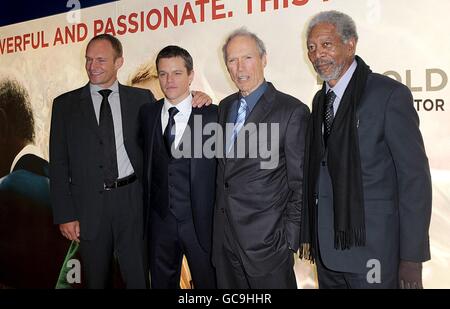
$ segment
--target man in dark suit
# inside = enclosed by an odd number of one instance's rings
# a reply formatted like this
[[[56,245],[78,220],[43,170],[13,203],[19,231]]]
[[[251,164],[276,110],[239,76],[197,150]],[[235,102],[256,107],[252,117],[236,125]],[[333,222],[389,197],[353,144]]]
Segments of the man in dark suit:
[[[307,153],[305,161],[305,191],[306,203],[302,239],[312,251],[300,251],[304,255],[317,261],[319,288],[372,288],[421,287],[421,263],[430,258],[428,233],[431,211],[431,183],[428,163],[419,126],[419,119],[414,107],[411,93],[407,87],[389,78],[372,72],[362,59],[354,55],[358,38],[354,21],[348,16],[335,10],[317,14],[310,22],[307,31],[307,44],[308,56],[315,69],[324,82],[322,89],[315,95],[308,132]]]
[[[300,227],[300,214],[302,199],[304,140],[309,111],[307,107],[298,100],[276,90],[272,84],[264,80],[264,68],[266,64],[266,51],[263,42],[254,34],[244,29],[238,29],[229,36],[223,48],[224,59],[231,78],[240,91],[221,101],[219,107],[219,123],[226,132],[225,137],[224,158],[218,161],[215,215],[214,219],[213,260],[216,270],[219,288],[296,288],[293,254],[298,250]],[[267,162],[267,152],[271,162]]]
[[[8,78],[0,81],[0,253],[0,287],[21,288],[53,288],[57,282],[60,266],[64,259],[64,254],[71,243],[57,235],[52,220],[49,189],[48,162],[35,154],[40,154],[39,149],[33,145],[35,140],[34,117],[28,93],[24,87],[16,81]]]
[[[86,50],[86,69],[90,82],[84,87],[64,94],[56,98],[53,105],[50,138],[50,176],[51,200],[55,223],[59,224],[61,233],[68,239],[79,241],[86,284],[87,288],[104,288],[108,286],[114,253],[117,257],[124,282],[128,288],[146,288],[146,283],[142,247],[142,190],[140,182],[142,178],[142,154],[138,141],[138,113],[140,106],[155,101],[150,91],[120,85],[117,80],[117,72],[123,63],[121,41],[110,35],[105,34],[94,37],[88,44]]]
[[[212,223],[215,193],[216,162],[213,151],[208,157],[203,153],[197,156],[194,149],[203,149],[204,142],[208,139],[208,135],[201,135],[205,125],[217,123],[217,106],[212,105],[198,109],[192,109],[192,97],[189,87],[194,77],[192,56],[184,49],[177,46],[167,46],[158,53],[156,64],[160,85],[165,97],[154,104],[142,106],[139,117],[142,131],[144,150],[144,170],[145,212],[144,217],[149,238],[149,258],[152,288],[178,288],[183,254],[187,257],[195,288],[216,288],[215,275],[211,262],[211,249]]]

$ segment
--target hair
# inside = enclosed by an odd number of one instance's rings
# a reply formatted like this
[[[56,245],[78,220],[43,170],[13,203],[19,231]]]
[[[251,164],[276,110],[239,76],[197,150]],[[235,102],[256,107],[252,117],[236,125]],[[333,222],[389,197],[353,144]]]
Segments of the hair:
[[[101,34],[92,38],[89,42],[86,49],[89,48],[90,44],[96,41],[103,40],[109,41],[115,53],[115,59],[119,58],[123,56],[123,48],[121,42],[115,37],[109,34]]]
[[[188,51],[178,46],[170,45],[165,47],[158,53],[158,54],[156,58],[156,68],[159,73],[158,63],[159,64],[160,59],[166,58],[181,57],[184,61],[188,74],[190,74],[193,70],[193,60],[191,56]]]
[[[10,134],[18,137],[30,143],[34,142],[35,135],[34,126],[34,118],[28,93],[26,89],[20,84],[17,81],[9,79],[0,80],[0,107],[4,112],[7,118],[8,125],[11,129]]]
[[[311,19],[308,25],[307,32],[307,36],[308,38],[312,30],[317,24],[324,23],[333,24],[336,28],[336,30],[340,37],[343,43],[347,43],[349,39],[354,38],[357,43],[358,39],[358,35],[355,23],[351,17],[339,11],[332,10],[330,11],[324,11],[317,14]]]
[[[237,29],[230,34],[227,38],[222,48],[223,57],[226,64],[227,60],[227,48],[230,42],[235,38],[239,36],[243,36],[252,38],[255,42],[257,46],[259,54],[261,58],[266,54],[266,48],[264,43],[256,34],[249,31],[244,27]]]
[[[130,75],[128,82],[129,85],[133,85],[150,80],[158,79],[158,76],[156,68],[152,61],[147,61],[147,62],[140,65],[136,71]]]

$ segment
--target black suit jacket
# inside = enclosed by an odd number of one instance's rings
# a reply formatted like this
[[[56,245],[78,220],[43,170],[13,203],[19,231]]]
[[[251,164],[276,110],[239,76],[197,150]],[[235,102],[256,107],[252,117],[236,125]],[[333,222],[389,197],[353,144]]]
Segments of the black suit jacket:
[[[336,271],[358,273],[366,273],[373,265],[367,262],[376,258],[381,264],[382,275],[397,273],[399,259],[417,262],[427,261],[430,257],[428,232],[431,213],[431,180],[428,162],[419,128],[419,119],[413,105],[413,100],[410,90],[404,85],[388,77],[370,73],[357,112],[358,139],[362,173],[366,237],[366,245],[362,247],[353,247],[349,250],[334,250],[334,219],[332,183],[326,167],[321,167],[320,179],[309,179],[309,184],[318,184],[319,193],[318,218],[318,237],[321,257],[325,266]],[[318,105],[324,93],[320,90],[316,95],[313,105],[313,113],[318,110]],[[334,120],[338,121],[339,109]],[[334,138],[332,130],[329,138]],[[346,92],[344,96],[351,95]]]
[[[211,249],[212,221],[215,197],[216,160],[214,157],[208,158],[203,155],[198,158],[190,158],[190,177],[191,203],[193,219],[197,237],[202,247],[209,253]],[[156,142],[156,134],[161,134],[162,130],[161,125],[161,111],[165,100],[163,99],[154,104],[142,106],[139,116],[140,121],[144,153],[144,216],[146,231],[149,220],[149,208],[155,210],[163,219],[167,214],[169,210],[169,205],[165,203],[156,205],[150,203],[150,194],[162,194],[168,196],[168,192],[159,192],[160,188],[167,186],[162,186],[158,183],[157,178],[152,172],[152,160],[159,160],[153,156],[154,147],[164,147],[164,144]],[[202,124],[201,131],[206,125],[217,123],[217,106],[211,105],[203,108],[193,108],[188,124],[191,129],[191,141],[193,146],[194,139],[199,137],[199,135],[195,136],[194,116],[202,116]],[[211,137],[207,135],[203,135],[201,141],[202,146]],[[183,137],[183,140],[186,136],[186,131]],[[156,151],[166,151],[162,149]],[[163,176],[159,179],[165,179]]]
[[[302,204],[303,164],[306,127],[309,115],[308,107],[295,98],[276,90],[270,82],[267,89],[253,109],[245,123],[265,124],[279,124],[278,146],[264,136],[258,140],[258,146],[266,147],[266,142],[278,151],[278,164],[270,169],[261,169],[261,163],[269,161],[259,155],[255,158],[248,158],[248,149],[246,158],[218,159],[216,211],[214,223],[213,257],[223,254],[224,245],[227,237],[235,242],[238,253],[249,275],[256,276],[267,274],[288,258],[290,252],[297,251],[299,244],[300,222],[300,213]],[[235,93],[222,101],[219,106],[219,123],[224,130],[231,104],[238,100],[239,94]],[[260,132],[260,128],[250,130],[250,136],[254,137]],[[241,129],[238,138],[245,130]]]
[[[79,220],[81,237],[85,239],[91,239],[95,237],[98,229],[103,207],[102,197],[103,187],[102,152],[100,135],[90,92],[89,83],[86,86],[64,94],[56,98],[53,103],[50,140],[50,180],[51,202],[53,209],[54,223],[59,224]],[[138,140],[138,114],[140,106],[156,101],[150,91],[126,86],[119,84],[119,92],[122,118],[123,138],[127,153],[138,179],[142,181],[142,171],[143,167],[142,154]],[[136,207],[141,208],[138,204]]]

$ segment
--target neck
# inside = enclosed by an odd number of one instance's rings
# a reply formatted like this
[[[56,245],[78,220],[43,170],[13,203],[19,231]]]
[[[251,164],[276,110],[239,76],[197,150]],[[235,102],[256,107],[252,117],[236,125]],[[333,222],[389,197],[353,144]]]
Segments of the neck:
[[[173,105],[177,105],[183,101],[190,95],[190,91],[188,90],[186,93],[179,97],[174,99],[170,99],[166,97],[166,100]]]

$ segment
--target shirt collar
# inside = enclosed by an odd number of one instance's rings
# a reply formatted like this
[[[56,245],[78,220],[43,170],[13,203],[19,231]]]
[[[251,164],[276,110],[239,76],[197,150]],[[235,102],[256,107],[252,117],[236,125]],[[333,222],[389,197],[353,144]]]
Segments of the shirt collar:
[[[355,61],[354,59],[351,65],[347,70],[345,73],[336,84],[334,87],[330,87],[327,82],[326,85],[326,90],[327,94],[331,88],[337,97],[342,98],[347,87],[356,69],[357,65],[356,59]]]
[[[119,92],[119,88],[118,81],[117,79],[110,87],[106,88],[102,88],[102,87],[98,85],[94,85],[90,83],[90,90],[91,94],[101,95],[97,92],[104,89],[108,89],[112,90],[112,93],[117,93]]]
[[[240,98],[244,98],[248,106],[250,111],[251,111],[266,90],[268,86],[268,85],[265,79],[262,84],[256,89],[251,93],[248,96],[244,97],[241,95],[240,94]]]
[[[168,113],[169,108],[174,107],[176,107],[181,115],[187,115],[191,113],[192,109],[192,96],[190,93],[184,100],[179,103],[175,105],[171,103],[166,99],[168,98],[164,98],[164,105],[163,107],[164,113]]]

